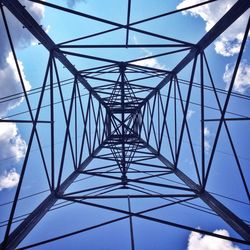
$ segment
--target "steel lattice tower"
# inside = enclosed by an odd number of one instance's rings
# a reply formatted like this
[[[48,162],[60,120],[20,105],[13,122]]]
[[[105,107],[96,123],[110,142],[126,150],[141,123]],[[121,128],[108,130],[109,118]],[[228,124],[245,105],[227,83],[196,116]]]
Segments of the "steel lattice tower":
[[[131,249],[135,249],[136,241],[134,234],[134,219],[137,218],[162,224],[167,227],[196,232],[244,244],[250,244],[250,227],[234,209],[223,203],[220,198],[208,191],[207,186],[216,165],[216,149],[222,135],[228,139],[245,194],[250,199],[246,173],[250,170],[243,166],[237,154],[237,146],[230,130],[230,122],[246,122],[250,117],[228,117],[228,107],[233,94],[233,87],[238,69],[246,46],[250,22],[247,23],[239,54],[238,53],[230,84],[221,102],[220,93],[213,80],[213,73],[205,50],[228,28],[250,8],[250,1],[240,0],[195,44],[143,30],[135,25],[182,11],[177,10],[137,22],[130,22],[131,0],[128,0],[126,25],[59,6],[48,1],[30,0],[61,12],[111,25],[111,29],[89,35],[95,37],[118,31],[125,32],[125,42],[118,44],[84,44],[84,37],[56,44],[18,0],[1,0],[1,15],[20,79],[20,84],[24,85],[11,35],[11,28],[6,17],[7,10],[30,32],[49,53],[48,59],[35,113],[31,109],[28,93],[23,94],[29,111],[29,119],[16,120],[8,118],[7,122],[27,123],[30,128],[30,135],[26,155],[24,159],[19,182],[12,205],[1,249],[16,249],[47,214],[61,201],[106,210],[119,215],[104,222],[26,246],[20,247],[34,247],[79,234],[124,220],[128,221],[129,227],[126,233],[130,235]],[[49,194],[15,226],[15,212],[20,200],[20,196],[26,171],[31,167],[29,163],[34,142],[38,145],[41,162],[39,168],[44,169],[48,184]],[[236,236],[228,237],[169,218],[147,215],[160,209],[177,207],[184,210],[195,200],[199,200],[211,213],[215,214],[234,230]],[[174,56],[180,58],[173,68],[152,68],[135,64],[139,59],[117,61],[113,59],[90,55],[91,49],[123,49],[132,50],[138,48],[157,48],[166,49],[162,54],[150,55],[143,60],[163,56]],[[200,114],[196,124],[196,131],[200,140],[199,151],[196,150],[188,115],[195,91]],[[146,36],[162,39],[158,44],[129,44],[129,36],[130,32],[137,32]],[[207,122],[215,122],[215,134],[210,154],[206,156],[204,128]],[[71,75],[72,81],[67,91],[70,97],[66,104],[61,76],[61,71],[66,71]],[[213,96],[217,108],[216,117],[207,115],[206,96],[208,92]],[[181,168],[183,150],[189,150],[192,161],[192,175],[187,168]],[[46,139],[51,145],[47,157],[41,143],[43,135],[39,132],[41,126],[49,127]],[[71,58],[81,58],[98,62],[95,66],[79,68]],[[135,211],[133,202],[147,200],[149,206],[154,199],[161,201],[156,207],[154,201],[150,207]],[[60,135],[63,142],[60,150],[56,149],[57,130],[62,126],[64,133]],[[49,111],[44,115],[41,110],[45,99],[49,102]],[[127,207],[120,208],[115,205],[117,200],[126,201]],[[180,76],[184,70],[190,78],[185,82]],[[60,102],[60,116],[55,105],[56,97]],[[214,1],[210,0],[200,4],[188,7],[191,9]],[[139,84],[142,81],[150,81],[150,85]],[[93,182],[84,179],[92,177]],[[93,86],[92,81],[100,82]],[[70,157],[71,167],[68,163]]]

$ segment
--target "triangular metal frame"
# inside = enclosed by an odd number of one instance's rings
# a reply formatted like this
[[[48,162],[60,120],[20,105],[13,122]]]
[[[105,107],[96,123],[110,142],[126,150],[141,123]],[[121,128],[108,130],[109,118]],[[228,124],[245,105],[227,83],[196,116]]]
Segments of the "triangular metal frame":
[[[5,26],[17,67],[18,64],[7,21],[4,13],[6,7],[50,53],[37,112],[35,116],[31,115],[32,131],[20,178],[7,227],[4,241],[1,245],[1,249],[14,249],[30,232],[56,202],[61,199],[123,213],[124,217],[105,223],[108,224],[126,218],[130,219],[131,246],[134,250],[132,216],[188,230],[194,231],[245,244],[250,244],[250,229],[247,224],[212,195],[206,191],[206,185],[210,171],[217,142],[222,126],[225,125],[228,137],[231,138],[227,125],[225,115],[233,85],[246,42],[250,24],[248,23],[224,106],[219,105],[221,115],[210,160],[206,168],[204,160],[200,167],[196,165],[196,170],[199,182],[195,182],[177,167],[181,151],[183,134],[186,132],[190,138],[187,116],[195,71],[199,60],[201,69],[201,91],[204,91],[203,74],[205,68],[209,69],[204,51],[221,34],[250,7],[250,1],[239,0],[214,26],[198,43],[194,45],[172,39],[177,45],[171,45],[188,51],[187,55],[170,71],[162,69],[154,69],[133,64],[133,62],[117,62],[109,59],[93,58],[111,64],[107,66],[78,71],[65,55],[85,56],[64,50],[73,46],[65,44],[57,45],[17,0],[0,0],[1,6],[1,11]],[[59,83],[59,76],[56,61],[60,62],[73,76],[74,80],[68,113],[64,108],[66,128],[60,170],[57,177],[54,170],[55,158],[53,148],[51,152],[51,169],[49,170],[45,167],[51,191],[50,195],[11,232],[12,224],[33,139],[36,137],[39,143],[39,135],[37,129],[39,122],[39,113],[47,80],[50,79],[50,91],[51,105],[50,109],[51,143],[54,145],[53,79],[56,75]],[[198,197],[240,235],[242,239],[228,237],[203,230],[147,216],[144,211],[137,213],[131,211],[130,198],[163,197],[181,197],[181,202]],[[171,145],[166,118],[170,94],[164,104],[160,92],[168,85],[169,94],[173,89],[180,100],[183,116],[179,138],[175,140],[175,144]],[[74,114],[76,123],[77,104],[76,99],[80,97],[80,84],[84,86],[89,93],[88,103],[86,113],[80,99],[78,104],[82,111],[82,118],[84,127],[81,153],[77,154],[79,150],[72,141],[70,131],[70,123]],[[85,195],[84,189],[77,192],[66,193],[67,188],[82,174],[117,180],[116,185],[104,185],[93,189],[101,191],[96,195]],[[180,194],[157,194],[147,193],[134,195],[117,195],[109,194],[110,188],[117,187],[125,190],[130,188],[130,183],[153,185],[159,186],[180,191]],[[158,158],[163,165],[158,167],[151,165],[151,176],[138,178],[130,178],[128,173],[139,171],[130,169],[130,165],[135,162],[139,163],[151,158]],[[131,83],[126,75],[129,71],[139,72],[151,77],[158,74],[164,78],[155,88],[141,86]],[[85,199],[99,198],[108,199],[119,198],[128,199],[129,209],[125,211],[120,209],[92,203]],[[190,63],[193,64],[185,104],[182,98],[177,75]],[[96,76],[103,73],[115,72],[118,76],[117,81],[93,88],[87,79],[106,79]],[[146,180],[154,176],[161,176],[166,174],[175,175],[186,186],[172,185]],[[68,177],[63,180],[63,162],[67,147],[69,145],[74,164],[74,171]],[[94,170],[88,170],[87,166],[95,158],[112,161],[116,164],[116,168],[109,172],[104,166]],[[124,28],[127,33],[126,43],[118,46],[129,48],[128,39],[128,31],[139,31],[129,23],[129,15],[132,1],[128,1],[128,22],[126,26],[105,20],[100,21],[113,25],[118,29]],[[168,159],[161,153],[164,130],[167,134],[170,148],[172,152],[173,159]],[[42,1],[36,0],[35,2],[85,17],[84,13],[71,10]],[[157,129],[153,121],[155,112],[161,112],[164,116],[161,126],[159,120]],[[81,155],[84,146],[88,148],[89,155],[84,161]],[[242,172],[242,179],[247,195],[249,196],[248,188]],[[143,98],[137,97],[136,93],[141,92],[149,93]],[[106,148],[110,149],[110,154],[101,155],[101,151]],[[204,101],[201,100],[201,112],[204,119]],[[154,137],[156,148],[149,145]],[[55,238],[32,246],[40,245],[55,240]],[[93,97],[98,101],[98,108],[93,104]],[[95,132],[93,137],[89,134],[92,126]],[[192,140],[190,140],[190,149],[194,156]],[[135,161],[134,156],[139,152],[143,152]],[[91,124],[90,114],[95,121],[95,125]],[[202,143],[204,157],[204,135]],[[204,121],[200,124],[204,130]],[[111,48],[116,45],[105,45]],[[14,122],[29,122],[19,120]],[[83,231],[73,232],[72,235]],[[58,238],[68,237],[70,234]]]

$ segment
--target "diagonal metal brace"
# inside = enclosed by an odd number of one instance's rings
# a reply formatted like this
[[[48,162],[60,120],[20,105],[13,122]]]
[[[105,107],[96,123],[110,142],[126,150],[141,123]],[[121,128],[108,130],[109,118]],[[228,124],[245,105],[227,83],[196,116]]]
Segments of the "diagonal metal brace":
[[[39,222],[46,214],[58,200],[59,195],[63,194],[64,191],[74,182],[81,172],[81,171],[85,169],[95,156],[99,153],[102,148],[101,144],[93,153],[93,154],[86,158],[84,162],[79,166],[79,168],[70,175],[65,180],[57,191],[50,194],[45,200],[40,203],[40,205],[31,212],[29,216],[27,216],[23,222],[9,235],[8,240],[7,242],[0,244],[0,248],[7,250],[15,249],[19,244],[31,231]]]
[[[144,105],[161,89],[167,84],[169,83],[171,79],[173,74],[176,75],[188,65],[198,54],[204,50],[210,45],[228,28],[243,14],[250,8],[250,1],[242,0],[238,0],[226,14],[210,29],[190,51],[175,67],[172,71],[172,73],[170,73],[157,85],[155,89],[150,92],[144,99],[138,107],[138,109],[141,109],[143,105]]]
[[[29,13],[21,3],[17,0],[0,0],[0,3],[4,5],[29,31],[48,51],[53,52],[54,57],[58,59],[77,79],[105,108],[109,114],[109,109],[104,101],[97,92],[93,89],[85,78],[79,74],[78,70],[75,67],[57,47],[53,40],[49,36]]]
[[[173,173],[189,187],[194,190],[196,190],[196,193],[201,200],[205,203],[215,212],[229,225],[243,238],[250,243],[250,227],[241,219],[231,211],[228,208],[206,191],[202,189],[202,187],[196,184],[196,183],[180,170],[174,167],[175,166],[162,155],[152,147],[149,145],[143,140],[141,140],[142,142],[149,151],[158,156],[158,158],[163,164],[172,169],[173,169]]]

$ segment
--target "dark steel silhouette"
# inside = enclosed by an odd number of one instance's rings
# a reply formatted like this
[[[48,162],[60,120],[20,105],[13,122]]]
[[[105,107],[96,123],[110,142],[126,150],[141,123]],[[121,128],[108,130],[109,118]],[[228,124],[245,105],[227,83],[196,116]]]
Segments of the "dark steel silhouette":
[[[230,97],[235,94],[232,90],[245,47],[249,30],[249,20],[247,25],[235,66],[230,85],[226,93],[226,99],[222,105],[218,96],[219,91],[215,86],[209,64],[204,50],[242,15],[250,8],[250,1],[240,0],[195,44],[183,41],[160,34],[150,32],[134,27],[138,24],[182,11],[177,10],[132,23],[130,19],[131,8],[131,0],[128,0],[127,22],[125,25],[73,10],[40,0],[30,0],[57,10],[111,25],[111,29],[56,44],[20,3],[16,0],[0,0],[2,17],[22,86],[30,117],[30,120],[20,119],[0,120],[3,122],[32,123],[32,129],[15,196],[6,229],[4,240],[1,245],[2,249],[16,249],[20,243],[55,204],[59,199],[121,213],[123,216],[97,225],[36,243],[27,247],[34,247],[113,223],[125,219],[129,220],[131,240],[131,249],[136,249],[133,228],[133,218],[135,217],[228,240],[250,245],[250,226],[206,189],[211,170],[217,145],[223,126],[230,143],[246,195],[250,201],[249,189],[228,125],[230,121],[248,121],[250,117],[226,117]],[[25,89],[9,27],[5,14],[7,8],[22,24],[49,52],[48,62],[35,115],[32,111],[28,95]],[[145,215],[150,211],[187,202],[199,198],[232,228],[242,238],[228,237],[204,230]],[[48,197],[16,227],[12,227],[24,177],[34,139],[37,140],[50,191]],[[162,54],[146,56],[143,60],[183,52],[187,53],[172,70],[146,67],[135,64],[139,59],[121,62],[116,60],[88,55],[70,49],[86,49],[149,48],[171,48]],[[200,91],[200,130],[201,146],[200,159],[198,159],[187,116],[190,107],[192,91],[198,87]],[[57,159],[55,153],[55,82],[59,92],[63,113],[60,122],[66,125],[61,154],[61,159]],[[123,29],[126,34],[124,44],[104,44],[76,45],[71,43]],[[196,181],[178,167],[182,152],[183,138],[186,133],[196,176]],[[80,175],[98,177],[113,181],[109,184],[102,184],[72,192],[66,191]],[[68,108],[66,108],[60,76],[59,62],[73,75],[71,96]],[[169,201],[165,204],[138,212],[133,212],[131,199],[161,198]],[[206,163],[204,130],[205,122],[218,122],[214,141],[208,161]],[[220,116],[212,119],[205,116],[205,92],[208,88],[213,93],[216,99]],[[37,128],[41,123],[51,127],[49,138],[51,145],[50,157],[48,162],[40,141],[41,137]],[[129,44],[129,35],[131,31],[153,37],[164,39],[165,43],[145,44]],[[103,64],[87,69],[79,69],[70,61],[69,56],[94,60]],[[128,203],[127,210],[92,202],[96,199],[125,199]],[[50,91],[50,106],[48,120],[43,120],[39,117],[46,88]],[[71,155],[74,170],[67,178],[63,177],[66,153]],[[188,65],[192,65],[189,80],[185,82],[177,75]],[[167,175],[176,176],[182,184],[156,179]],[[156,77],[161,79],[159,83],[148,86],[139,85],[141,80],[149,79],[154,82]],[[103,165],[88,170],[89,165],[93,159],[102,160]],[[150,191],[150,187],[158,187],[166,189],[165,193]],[[170,158],[165,157],[164,138],[166,138]],[[205,84],[205,70],[211,83],[211,88]],[[101,81],[103,85],[91,86],[91,80]],[[185,9],[194,8],[214,1],[203,2]],[[81,91],[84,87],[88,92],[88,97],[83,97]],[[194,79],[196,74],[201,76],[198,84]],[[124,191],[134,190],[136,194],[125,194]],[[158,163],[146,162],[150,159],[158,159]],[[186,84],[186,95],[180,88]],[[84,158],[84,151],[88,151],[88,156]],[[142,168],[134,168],[133,163]],[[173,103],[171,112],[169,102]],[[102,153],[105,148],[110,152]],[[122,192],[112,194],[114,190]],[[173,119],[168,119],[170,112]],[[83,104],[83,98],[88,102]],[[106,75],[113,75],[112,79]]]

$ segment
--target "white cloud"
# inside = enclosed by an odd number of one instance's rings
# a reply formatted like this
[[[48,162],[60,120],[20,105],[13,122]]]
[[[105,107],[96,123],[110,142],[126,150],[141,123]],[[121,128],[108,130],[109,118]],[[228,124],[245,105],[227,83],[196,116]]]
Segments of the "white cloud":
[[[4,67],[0,68],[0,87],[1,91],[0,94],[0,98],[1,98],[15,94],[22,92],[22,88],[18,73],[12,53],[10,52],[7,58],[6,59],[6,63]],[[2,117],[10,110],[14,108],[20,104],[23,100],[21,97],[16,99],[10,98],[9,99],[11,100],[5,99],[4,98],[5,102],[0,102],[0,117]],[[19,66],[24,83],[26,91],[30,90],[31,88],[30,82],[26,80],[24,72],[24,67],[21,61],[18,61]]]
[[[144,59],[133,62],[132,64],[140,66],[148,67],[152,68],[161,69],[165,69],[165,66],[161,64],[156,60],[158,59],[152,58],[147,58],[149,59]],[[153,54],[149,55],[150,56]]]
[[[214,43],[215,45],[215,50],[217,53],[227,57],[232,56],[240,51],[241,42],[243,38],[243,33],[236,34],[236,32],[233,32],[234,35],[232,37],[229,32],[228,35],[223,35]]]
[[[1,17],[0,22],[1,45],[0,68],[0,98],[15,94],[22,92],[22,88],[13,56],[10,47],[5,28]],[[11,35],[13,43],[16,49],[22,49],[27,47],[31,45],[35,40],[31,33],[26,29],[24,29],[22,24],[5,8],[5,13],[8,25]],[[31,2],[27,0],[21,0],[20,2],[39,24],[40,24],[44,16],[45,9],[43,5]],[[23,98],[20,98],[9,101],[0,103],[0,117],[3,117],[9,110],[14,108],[22,102]],[[24,67],[21,61],[18,62],[24,82],[26,90],[27,91],[31,89],[30,83],[26,80],[24,72]]]
[[[206,152],[210,151],[211,147],[211,146],[208,140],[206,139],[205,138],[204,144],[205,150]]]
[[[3,189],[7,189],[11,188],[16,187],[19,181],[20,175],[16,172],[16,168],[15,170],[14,168],[9,171],[5,171],[0,177],[0,192]]]
[[[207,126],[206,128],[205,126],[204,131],[204,136],[207,137],[210,135],[210,131]]]
[[[71,8],[75,7],[76,4],[82,2],[86,3],[86,1],[84,0],[67,0],[67,5],[70,9]]]
[[[4,123],[0,122],[0,158],[1,162],[0,167],[0,190],[7,188],[11,188],[17,185],[19,179],[19,175],[14,168],[8,171],[5,169],[10,169],[10,166],[19,162],[24,156],[27,148],[25,140],[21,136],[15,123]],[[1,49],[0,62],[0,98],[6,97],[15,94],[22,92],[21,82],[20,81],[15,63],[11,50],[2,18],[0,18]],[[5,8],[4,9],[13,44],[16,49],[22,49],[32,45],[35,41],[35,39],[29,31]],[[21,4],[25,6],[26,10],[31,14],[36,21],[40,24],[44,15],[44,6],[39,4],[33,3],[27,0],[20,0]],[[4,116],[12,109],[19,105],[23,101],[23,98],[14,99],[3,102],[2,98],[0,105],[0,119]],[[19,67],[23,78],[26,91],[30,90],[31,86],[24,73],[24,67],[21,61],[18,60]]]
[[[8,159],[8,164],[14,164],[20,161],[24,156],[25,155],[27,146],[25,141],[22,139],[17,127],[15,123],[6,123],[0,122],[0,146],[1,144],[0,151],[0,159],[1,161],[7,159]]]
[[[194,232],[191,232],[190,236],[189,237],[187,250],[240,250],[240,248],[236,246],[234,246],[232,242],[227,240],[225,240],[210,236],[207,235],[203,236],[202,234]],[[224,229],[219,229],[221,230],[215,230],[214,233],[229,237],[229,235],[228,231]]]
[[[187,111],[187,117],[186,115],[187,120],[191,119],[191,118],[195,113],[196,112],[190,109]]]
[[[210,135],[210,131],[208,127],[205,127],[204,130],[205,141],[204,142],[205,151],[208,152],[211,148],[211,146],[208,139]]]
[[[133,34],[132,39],[133,43],[135,44],[139,44],[137,37],[134,35]]]
[[[30,0],[19,0],[25,7],[27,10],[38,23],[42,23],[41,22],[45,15],[45,9],[44,5],[35,3],[33,2],[28,1]],[[46,0],[41,0],[44,1]]]
[[[151,58],[145,59],[142,58],[142,59],[132,62],[132,64],[140,66],[153,68],[160,69],[166,69],[165,65],[162,64],[158,62],[159,61],[155,58]],[[153,55],[152,52],[146,49],[143,48],[140,50],[144,52],[144,57],[151,57]],[[132,39],[133,43],[138,45],[139,43],[139,42],[136,36],[134,35],[133,34]]]
[[[49,33],[51,29],[51,25],[47,25],[46,29],[45,30],[46,33],[48,34]]]
[[[236,77],[233,87],[233,90],[242,94],[244,94],[250,86],[250,64],[247,63],[247,61],[243,61],[239,66]],[[234,65],[232,64],[227,64],[225,68],[225,73],[224,71],[223,79],[226,84],[226,91],[229,87],[231,80],[234,69]]]
[[[11,36],[15,47],[20,49],[25,48],[31,45],[36,40],[30,32],[25,28],[23,28],[23,25],[6,9],[4,9],[5,11],[7,22],[10,29]],[[27,0],[20,0],[21,4],[25,6],[26,10],[31,14],[36,21],[40,24],[44,16],[45,9],[43,5],[35,3],[33,3]],[[1,68],[5,65],[6,61],[6,57],[7,58],[10,51],[9,41],[8,40],[3,22],[1,17],[0,22],[1,45],[0,68]]]
[[[239,52],[241,43],[244,33],[248,18],[250,12],[248,11],[235,21],[214,43],[216,52],[224,56],[231,56]],[[237,0],[221,0],[195,8],[181,12],[185,15],[189,14],[193,16],[202,18],[205,22],[205,29],[206,31],[210,30],[219,19],[235,4]],[[203,0],[184,0],[177,6],[177,10],[188,6],[197,4],[203,2]]]

